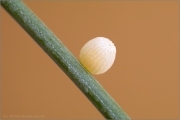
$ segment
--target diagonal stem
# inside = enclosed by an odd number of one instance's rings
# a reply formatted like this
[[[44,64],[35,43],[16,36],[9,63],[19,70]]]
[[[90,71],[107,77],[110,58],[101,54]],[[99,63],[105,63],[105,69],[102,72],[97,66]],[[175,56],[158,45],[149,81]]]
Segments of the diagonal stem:
[[[111,97],[102,87],[94,77],[88,72],[85,69],[79,62],[63,44],[45,25],[22,1],[18,0],[2,0],[1,3],[3,8],[18,22],[21,26],[37,43],[56,63],[67,75],[93,104],[106,119],[131,120],[128,116],[116,102]]]

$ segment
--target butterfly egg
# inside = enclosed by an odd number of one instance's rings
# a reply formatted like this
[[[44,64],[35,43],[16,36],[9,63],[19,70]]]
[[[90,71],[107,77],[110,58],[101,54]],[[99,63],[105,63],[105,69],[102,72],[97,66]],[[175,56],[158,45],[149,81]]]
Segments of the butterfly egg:
[[[79,55],[81,64],[92,74],[101,74],[107,71],[113,64],[115,59],[116,53],[116,48],[112,42],[108,39],[104,37],[97,37],[87,42],[82,48]]]

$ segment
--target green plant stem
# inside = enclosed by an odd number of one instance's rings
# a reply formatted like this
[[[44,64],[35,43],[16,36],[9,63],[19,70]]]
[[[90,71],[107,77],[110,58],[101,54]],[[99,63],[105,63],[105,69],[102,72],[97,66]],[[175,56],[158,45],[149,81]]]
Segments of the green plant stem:
[[[94,77],[88,72],[85,69],[79,62],[71,53],[54,34],[47,28],[43,22],[39,19],[35,15],[22,1],[18,0],[2,0],[1,3],[3,7],[26,31],[37,43],[56,63],[67,75],[86,96],[102,114],[106,119],[130,120],[128,116],[122,109],[111,97],[102,87]]]

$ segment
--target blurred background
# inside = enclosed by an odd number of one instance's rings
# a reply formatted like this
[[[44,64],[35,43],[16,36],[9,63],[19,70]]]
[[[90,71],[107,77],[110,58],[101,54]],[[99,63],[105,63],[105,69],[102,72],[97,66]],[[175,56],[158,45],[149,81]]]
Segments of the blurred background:
[[[117,49],[117,56],[114,64],[110,70],[104,74],[94,76],[99,82],[132,119],[178,119],[179,115],[179,26],[179,1],[138,1],[127,1],[108,1],[104,2],[96,1],[76,2],[71,2],[36,0],[24,0],[27,6],[49,27],[77,58],[81,47],[89,40],[99,36],[106,37],[113,41]],[[10,16],[1,6],[1,53],[2,105],[2,118],[28,118],[28,115],[33,118],[60,119],[105,119],[83,94],[63,72],[19,25]]]

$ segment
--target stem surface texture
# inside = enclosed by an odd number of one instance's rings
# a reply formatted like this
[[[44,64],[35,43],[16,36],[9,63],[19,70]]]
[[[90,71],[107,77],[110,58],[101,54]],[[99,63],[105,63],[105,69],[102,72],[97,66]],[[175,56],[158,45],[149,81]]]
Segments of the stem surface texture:
[[[17,21],[20,25],[36,42],[54,61],[76,85],[93,104],[106,119],[128,120],[131,120],[128,116],[116,102],[111,97],[102,87],[94,77],[88,72],[63,44],[45,25],[22,1],[18,0],[2,0],[1,3],[2,7]]]

